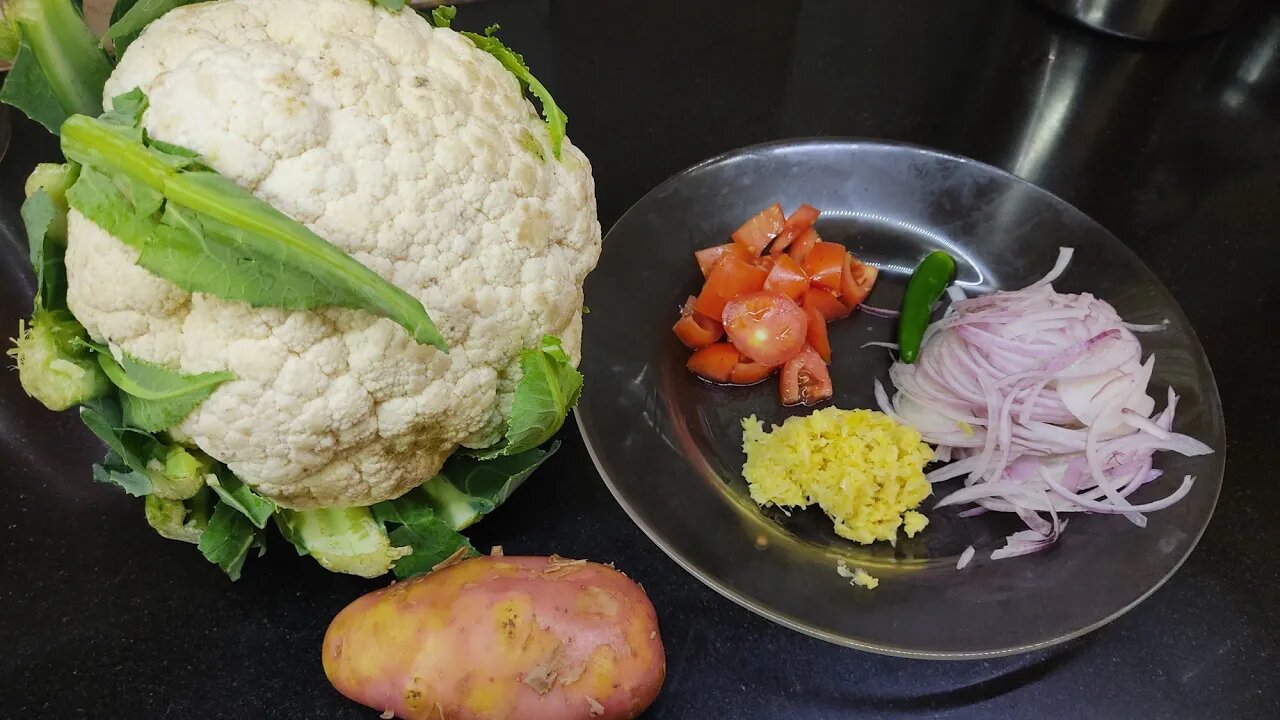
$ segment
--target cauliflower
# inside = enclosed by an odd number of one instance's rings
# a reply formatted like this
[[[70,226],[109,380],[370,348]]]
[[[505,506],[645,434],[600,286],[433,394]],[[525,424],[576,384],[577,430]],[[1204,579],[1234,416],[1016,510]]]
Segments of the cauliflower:
[[[200,448],[273,503],[292,509],[363,506],[398,497],[434,476],[457,447],[484,448],[500,440],[520,375],[519,354],[547,335],[558,336],[574,364],[579,356],[583,280],[598,258],[601,243],[590,164],[567,140],[557,162],[549,135],[513,74],[462,34],[432,26],[413,12],[389,12],[366,0],[224,0],[177,8],[154,22],[131,44],[106,82],[105,98],[140,88],[150,101],[141,121],[150,138],[194,150],[201,161],[336,246],[423,303],[450,351],[418,343],[397,323],[357,309],[284,310],[186,291],[138,265],[139,252],[74,210],[69,214],[66,251],[67,305],[95,341],[142,361],[190,374],[229,372],[233,375],[169,431],[176,440]]]

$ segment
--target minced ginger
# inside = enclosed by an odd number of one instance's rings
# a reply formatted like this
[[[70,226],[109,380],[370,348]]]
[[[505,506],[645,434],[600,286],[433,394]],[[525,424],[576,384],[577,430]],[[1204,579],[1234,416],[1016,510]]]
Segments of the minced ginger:
[[[862,587],[868,590],[874,590],[879,584],[879,579],[873,576],[862,568],[851,568],[844,559],[840,559],[837,563],[837,573],[842,577],[849,579],[851,586]]]
[[[743,470],[753,500],[761,506],[773,505],[784,508],[818,505],[832,519],[837,535],[865,545],[879,540],[895,541],[899,527],[910,538],[923,529],[929,520],[915,509],[932,491],[922,469],[933,457],[933,451],[916,430],[898,423],[883,413],[864,409],[852,410],[825,408],[805,417],[793,417],[767,431],[754,415],[743,420],[743,447],[747,457]]]

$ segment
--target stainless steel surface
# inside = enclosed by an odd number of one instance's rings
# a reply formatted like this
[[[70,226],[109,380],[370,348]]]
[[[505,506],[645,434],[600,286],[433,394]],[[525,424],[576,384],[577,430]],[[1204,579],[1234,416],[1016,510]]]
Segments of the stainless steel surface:
[[[1191,38],[1223,29],[1238,15],[1244,4],[1244,0],[1038,0],[1044,5],[1085,25],[1107,33],[1136,39],[1166,41]]]

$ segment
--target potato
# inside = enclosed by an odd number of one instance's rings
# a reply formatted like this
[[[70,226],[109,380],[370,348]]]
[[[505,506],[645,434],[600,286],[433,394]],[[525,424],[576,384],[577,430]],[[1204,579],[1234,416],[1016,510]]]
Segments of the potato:
[[[655,699],[665,678],[665,656],[653,606],[641,588],[617,570],[598,564],[555,557],[497,557],[470,559],[365,595],[344,608],[331,623],[324,640],[323,666],[332,685],[352,700],[407,720],[608,720],[636,718]]]

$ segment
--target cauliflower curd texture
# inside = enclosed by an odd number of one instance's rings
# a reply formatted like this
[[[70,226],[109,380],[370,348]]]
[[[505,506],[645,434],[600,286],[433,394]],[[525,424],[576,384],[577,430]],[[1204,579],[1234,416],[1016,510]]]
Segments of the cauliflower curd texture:
[[[67,253],[68,305],[94,338],[141,359],[190,373],[228,370],[235,374],[171,432],[204,450],[265,496],[290,508],[367,505],[397,496],[430,478],[457,446],[484,447],[499,439],[518,375],[517,354],[546,334],[558,335],[575,364],[580,354],[582,282],[599,257],[600,238],[590,166],[584,155],[566,140],[560,162],[552,157],[548,132],[516,80],[498,61],[452,30],[434,28],[413,12],[391,13],[366,0],[223,0],[175,9],[151,25],[126,53],[105,87],[107,99],[137,87],[151,99],[142,124],[153,138],[193,149],[210,165],[422,301],[450,347],[449,354],[415,343],[399,325],[364,312],[338,309],[307,312],[262,308],[183,290],[136,265],[136,252],[74,211],[70,214]]]

